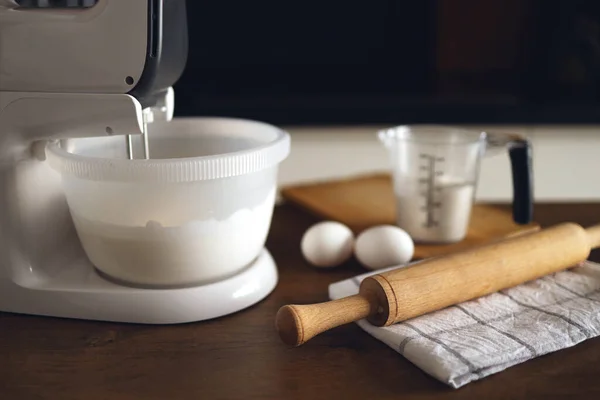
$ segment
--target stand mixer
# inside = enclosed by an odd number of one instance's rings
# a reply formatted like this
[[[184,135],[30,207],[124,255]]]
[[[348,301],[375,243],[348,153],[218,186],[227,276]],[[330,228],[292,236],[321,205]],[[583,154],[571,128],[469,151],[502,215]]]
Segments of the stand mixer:
[[[52,0],[43,2],[47,7],[41,8],[14,0],[0,0],[0,311],[71,318],[159,324],[198,321],[233,313],[260,301],[272,291],[278,280],[275,263],[265,248],[250,266],[233,276],[206,284],[176,288],[148,288],[128,286],[104,278],[91,263],[81,248],[60,183],[60,176],[48,166],[45,160],[45,145],[49,141],[86,137],[121,136],[131,158],[148,158],[146,124],[173,120],[174,98],[172,86],[180,77],[187,59],[187,36],[185,0],[103,0],[72,2],[60,2],[62,7],[52,7]],[[78,3],[74,8],[62,3]]]

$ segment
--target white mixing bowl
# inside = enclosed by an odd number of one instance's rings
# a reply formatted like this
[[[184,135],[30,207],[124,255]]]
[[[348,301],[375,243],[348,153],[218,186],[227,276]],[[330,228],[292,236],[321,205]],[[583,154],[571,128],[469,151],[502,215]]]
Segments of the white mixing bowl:
[[[84,250],[94,266],[108,276],[123,282],[141,285],[164,286],[199,284],[217,280],[233,275],[252,263],[263,248],[270,226],[276,193],[278,165],[289,155],[290,139],[287,133],[271,125],[254,121],[226,118],[177,118],[172,121],[150,124],[148,137],[151,159],[128,160],[125,137],[86,138],[50,143],[46,148],[47,160],[62,176],[62,184],[75,226]]]

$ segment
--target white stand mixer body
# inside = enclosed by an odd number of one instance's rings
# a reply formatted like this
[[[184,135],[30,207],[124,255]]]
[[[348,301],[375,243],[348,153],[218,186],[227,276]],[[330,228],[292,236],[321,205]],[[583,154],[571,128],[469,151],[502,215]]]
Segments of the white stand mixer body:
[[[277,282],[277,270],[269,253],[265,249],[255,262],[241,273],[222,281],[200,286],[174,289],[152,289],[128,287],[108,281],[99,275],[86,257],[80,245],[60,183],[60,175],[45,164],[45,141],[70,138],[115,135],[142,135],[143,105],[129,93],[132,83],[142,79],[147,48],[147,32],[148,0],[107,1],[99,0],[96,6],[87,11],[53,10],[18,10],[13,2],[0,2],[0,311],[74,318],[143,323],[178,323],[203,320],[231,313],[254,304],[272,291]],[[171,120],[173,114],[173,91],[169,88],[151,108],[155,119]],[[24,50],[22,37],[34,37],[35,47]],[[56,46],[63,39],[68,46]],[[119,27],[128,27],[126,35]]]
[[[233,277],[202,286],[170,289],[133,288],[114,283],[101,277],[86,257],[80,245],[60,183],[60,175],[49,167],[44,160],[44,144],[46,140],[80,136],[85,133],[92,137],[106,131],[105,123],[109,114],[113,132],[141,133],[141,109],[139,103],[129,95],[43,94],[0,92],[0,311],[84,319],[160,324],[200,321],[232,313],[260,301],[275,288],[278,278],[276,266],[270,255],[265,249],[252,265]],[[159,113],[170,116],[172,112],[161,107]],[[100,115],[99,109],[108,114]],[[84,125],[78,128],[77,121]]]

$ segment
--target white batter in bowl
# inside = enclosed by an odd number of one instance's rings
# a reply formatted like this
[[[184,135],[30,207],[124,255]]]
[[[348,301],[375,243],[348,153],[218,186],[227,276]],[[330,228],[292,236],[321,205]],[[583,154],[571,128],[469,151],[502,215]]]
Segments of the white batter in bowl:
[[[200,284],[225,278],[239,272],[254,261],[264,246],[269,229],[275,200],[278,165],[289,155],[290,139],[287,133],[271,125],[254,121],[226,118],[177,119],[151,124],[148,133],[151,159],[128,160],[124,137],[71,139],[60,143],[49,143],[46,151],[49,164],[62,175],[62,184],[75,226],[86,254],[95,267],[106,275],[120,281],[138,285],[169,286]]]

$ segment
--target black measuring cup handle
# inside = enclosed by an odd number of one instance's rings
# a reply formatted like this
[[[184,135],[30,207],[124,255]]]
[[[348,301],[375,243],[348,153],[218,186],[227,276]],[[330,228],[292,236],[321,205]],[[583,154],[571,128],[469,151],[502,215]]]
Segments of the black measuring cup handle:
[[[511,164],[513,188],[513,220],[519,224],[527,224],[533,221],[533,209],[534,199],[533,188],[532,153],[531,143],[526,140],[517,140],[510,143],[508,149]]]
[[[513,192],[513,202],[512,206],[513,220],[518,224],[527,224],[533,221],[533,208],[534,202],[532,150],[531,144],[527,139],[517,135],[507,134],[495,134],[488,135],[488,144],[495,146],[507,146],[511,165]]]

